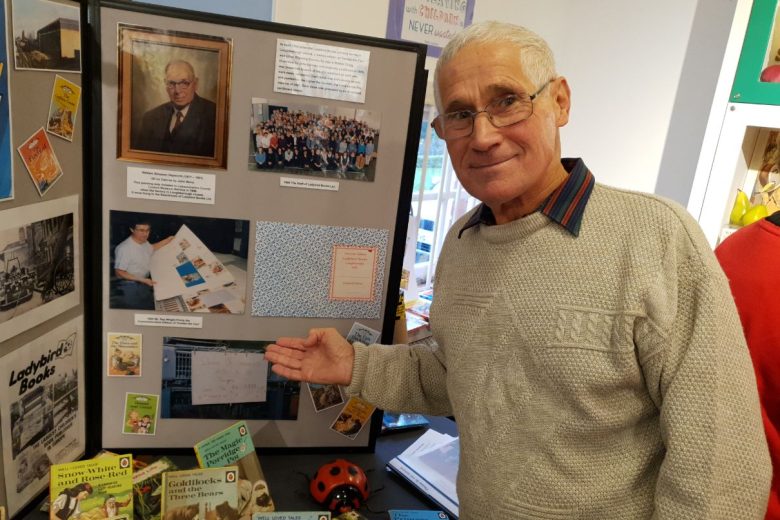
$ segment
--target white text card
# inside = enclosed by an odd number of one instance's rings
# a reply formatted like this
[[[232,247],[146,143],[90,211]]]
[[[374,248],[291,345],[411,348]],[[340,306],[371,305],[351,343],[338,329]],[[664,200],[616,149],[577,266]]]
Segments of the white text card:
[[[215,204],[215,175],[211,174],[171,171],[146,168],[127,167],[127,198],[133,198],[205,204]]]
[[[283,39],[277,39],[277,45],[274,90],[276,92],[364,103],[370,52],[362,50]]]
[[[266,402],[266,394],[268,363],[262,353],[249,353],[214,351],[192,351],[192,405],[213,404],[222,404],[248,402]]]
[[[377,256],[377,247],[370,247],[335,245],[333,249],[332,269],[329,298],[333,300],[372,300],[374,296],[374,282],[376,274]]]

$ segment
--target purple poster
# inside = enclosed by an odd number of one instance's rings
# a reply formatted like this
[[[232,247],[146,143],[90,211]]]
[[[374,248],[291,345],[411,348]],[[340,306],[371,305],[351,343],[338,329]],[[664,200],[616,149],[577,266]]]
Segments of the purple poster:
[[[428,48],[427,53],[428,57],[439,57],[442,49],[455,34],[472,23],[474,8],[474,0],[390,0],[386,36],[390,39],[403,40],[426,44]]]

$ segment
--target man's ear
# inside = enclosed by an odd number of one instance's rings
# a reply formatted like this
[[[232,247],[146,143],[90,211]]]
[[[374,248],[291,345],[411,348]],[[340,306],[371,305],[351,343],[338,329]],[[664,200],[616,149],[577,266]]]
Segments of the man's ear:
[[[554,80],[554,89],[553,98],[556,109],[556,123],[558,127],[564,126],[568,123],[571,104],[571,92],[567,80],[561,76]]]

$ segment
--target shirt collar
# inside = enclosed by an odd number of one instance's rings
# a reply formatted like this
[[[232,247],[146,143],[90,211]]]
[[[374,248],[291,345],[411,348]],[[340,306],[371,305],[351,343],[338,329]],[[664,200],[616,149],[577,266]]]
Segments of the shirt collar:
[[[595,183],[594,177],[580,158],[565,158],[560,161],[569,174],[566,179],[544,202],[539,208],[542,213],[565,229],[574,236],[578,236],[582,222],[584,210]],[[469,219],[459,231],[458,238],[468,229],[480,224],[490,226],[496,223],[492,210],[482,202]]]

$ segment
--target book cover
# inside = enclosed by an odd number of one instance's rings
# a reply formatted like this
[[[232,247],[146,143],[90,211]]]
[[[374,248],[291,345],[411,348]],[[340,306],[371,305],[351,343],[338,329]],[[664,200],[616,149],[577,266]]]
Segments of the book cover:
[[[52,465],[50,472],[50,520],[67,520],[71,518],[81,520],[100,520],[104,519],[131,520],[133,515],[132,476],[132,455],[105,456],[70,463]]]
[[[391,520],[449,520],[449,516],[445,513],[441,511],[423,510],[389,510],[388,512]]]
[[[198,519],[209,520],[228,519],[233,520],[238,518],[238,469],[235,465],[221,468],[211,468],[164,472],[162,476],[163,488],[161,510],[162,517],[171,520],[191,520]]]
[[[177,466],[167,457],[161,457],[161,458],[135,471],[132,478],[134,500],[133,502],[135,517],[147,520],[159,520],[161,517],[162,476],[164,472],[178,470]]]
[[[275,508],[263,471],[256,453],[249,429],[245,421],[239,421],[231,426],[201,441],[194,446],[197,459],[201,468],[209,468],[236,465],[239,471],[238,494],[238,511],[242,517],[247,516],[260,512],[273,512]]]
[[[22,144],[17,149],[40,195],[42,197],[62,175],[63,171],[55,154],[53,148],[43,127],[41,127]]]
[[[331,516],[330,512],[314,511],[299,511],[297,512],[279,512],[257,513],[253,514],[252,520],[331,520]]]
[[[410,413],[398,413],[384,412],[382,425],[381,429],[382,433],[387,433],[393,431],[401,431],[426,426],[430,423],[423,415]]]

